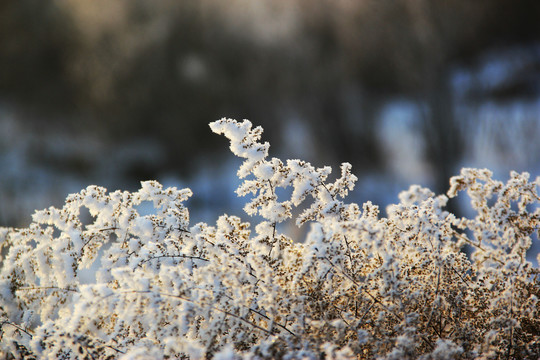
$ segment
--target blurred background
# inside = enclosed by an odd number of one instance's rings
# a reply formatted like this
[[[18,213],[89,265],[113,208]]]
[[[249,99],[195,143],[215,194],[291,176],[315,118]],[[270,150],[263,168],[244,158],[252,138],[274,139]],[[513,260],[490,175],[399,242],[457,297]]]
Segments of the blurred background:
[[[35,209],[62,205],[67,194],[93,184],[115,189],[137,190],[140,180],[156,179],[168,186],[191,187],[195,194],[190,206],[193,219],[213,222],[224,211],[244,217],[242,203],[233,192],[238,183],[235,174],[239,161],[230,154],[226,140],[212,133],[207,124],[222,117],[246,118],[265,129],[264,140],[271,142],[271,156],[305,159],[319,166],[351,162],[360,180],[351,200],[361,203],[369,199],[382,207],[397,200],[397,193],[416,183],[445,194],[450,176],[458,174],[461,167],[489,167],[501,181],[507,179],[509,170],[528,171],[534,177],[540,175],[540,1],[401,0],[224,0],[1,0],[0,5],[0,226],[27,226]],[[450,203],[452,211],[467,213],[465,205]]]

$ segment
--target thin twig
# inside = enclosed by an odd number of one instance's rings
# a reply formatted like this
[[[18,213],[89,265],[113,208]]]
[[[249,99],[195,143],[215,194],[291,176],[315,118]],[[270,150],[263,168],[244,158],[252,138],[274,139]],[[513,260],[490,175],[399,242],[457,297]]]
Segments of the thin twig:
[[[452,265],[449,265],[451,268],[458,276],[466,285],[469,285],[468,281],[463,277],[461,275]]]
[[[17,291],[23,290],[27,291],[34,290],[57,290],[69,292],[78,292],[78,289],[64,288],[53,286],[47,286],[39,287],[33,286],[35,287],[22,287],[17,289]]]
[[[112,230],[116,230],[119,228],[115,226],[112,227],[106,228],[104,228],[99,230],[100,232]]]
[[[5,324],[10,325],[23,332],[32,338],[33,336],[30,332],[14,323],[11,322],[7,320],[5,320],[0,323],[0,328],[2,328]]]
[[[369,306],[367,310],[366,310],[362,316],[359,321],[359,324],[363,322],[363,320],[367,315],[371,309],[375,304],[377,302],[373,301]]]
[[[350,264],[352,268],[353,265],[353,260],[351,251],[349,243],[346,235],[344,235],[344,239],[347,249],[347,255],[349,258]]]
[[[211,261],[208,259],[196,256],[185,255],[183,254],[180,254],[176,255],[161,255],[148,258],[140,262],[143,263],[153,260],[163,258],[183,258],[195,260],[199,260],[207,262]]]
[[[110,345],[104,344],[104,346],[109,348],[115,351],[120,353],[125,354],[125,352],[114,347]]]
[[[325,185],[322,181],[320,184],[320,185],[325,188],[327,192],[328,192],[332,199],[333,200],[335,200],[335,195],[331,193],[329,189],[327,188],[326,183]]]

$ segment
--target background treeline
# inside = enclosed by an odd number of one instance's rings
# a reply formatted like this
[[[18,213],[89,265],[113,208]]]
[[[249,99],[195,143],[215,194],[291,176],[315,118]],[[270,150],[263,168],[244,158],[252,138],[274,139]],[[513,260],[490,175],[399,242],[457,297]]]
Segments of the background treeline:
[[[389,178],[403,176],[395,167],[414,168],[406,159],[402,163],[388,137],[400,122],[393,117],[385,129],[389,106],[397,104],[397,111],[412,113],[414,120],[402,122],[422,165],[417,182],[427,182],[436,192],[446,192],[448,179],[464,165],[485,166],[474,154],[488,152],[506,174],[506,167],[534,172],[540,168],[539,121],[540,77],[540,3],[536,1],[403,0],[393,1],[276,0],[255,3],[247,0],[120,1],[10,0],[0,2],[0,120],[3,132],[0,163],[9,165],[9,154],[24,141],[23,162],[82,178],[81,182],[105,182],[113,176],[119,180],[110,186],[136,186],[139,180],[157,178],[168,172],[186,178],[210,152],[223,146],[208,130],[207,123],[221,117],[248,118],[266,129],[265,136],[273,145],[273,151],[304,158],[318,165],[350,161],[360,173],[379,173]],[[29,178],[25,175],[3,175],[3,199],[17,192],[13,190]],[[66,144],[66,137],[77,138],[84,134],[84,140]],[[489,143],[478,151],[478,139]],[[11,217],[3,210],[2,223]]]

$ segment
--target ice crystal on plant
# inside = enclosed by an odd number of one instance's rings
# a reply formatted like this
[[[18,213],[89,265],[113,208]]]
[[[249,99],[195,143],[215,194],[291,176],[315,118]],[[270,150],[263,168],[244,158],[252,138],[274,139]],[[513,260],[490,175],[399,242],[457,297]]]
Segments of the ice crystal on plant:
[[[524,256],[540,226],[539,179],[531,182],[529,174],[512,173],[506,183],[494,180],[489,170],[465,169],[451,180],[448,195],[438,195],[415,184],[399,195],[399,203],[388,207],[388,217],[380,217],[378,207],[369,202],[361,205],[345,202],[357,179],[348,163],[342,164],[340,177],[329,183],[330,167],[316,168],[304,161],[269,158],[269,144],[260,142],[263,129],[245,121],[222,119],[210,124],[212,130],[229,138],[232,153],[245,159],[237,174],[243,181],[236,194],[249,197],[243,210],[249,215],[261,215],[259,223],[245,222],[236,215],[221,215],[215,224],[190,224],[185,201],[192,195],[189,189],[164,188],[156,181],[143,182],[138,192],[110,192],[94,185],[68,197],[62,209],[51,208],[35,212],[29,228],[0,230],[0,352],[7,357],[141,359],[145,358],[286,359],[383,359],[540,358],[540,299],[539,271]],[[457,196],[466,191],[476,215],[472,218],[459,218],[444,209],[449,197]],[[277,224],[289,220],[310,229],[305,239],[292,239],[280,232]],[[80,218],[82,208],[87,208],[94,221],[85,226]],[[152,203],[154,211],[143,215],[137,209],[143,201]],[[95,281],[82,281],[81,274],[86,268],[95,271]],[[289,196],[278,197],[279,189],[290,189]],[[305,209],[293,220],[294,208],[301,206]],[[468,244],[470,256],[461,250]]]

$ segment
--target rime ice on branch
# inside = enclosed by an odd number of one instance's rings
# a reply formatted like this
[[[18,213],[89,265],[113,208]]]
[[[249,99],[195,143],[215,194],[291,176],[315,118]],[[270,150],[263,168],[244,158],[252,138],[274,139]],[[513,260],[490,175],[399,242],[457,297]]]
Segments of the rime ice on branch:
[[[235,155],[246,159],[238,171],[238,176],[242,179],[252,174],[254,179],[244,181],[237,191],[237,195],[244,196],[251,193],[256,196],[245,206],[245,211],[250,215],[258,214],[272,223],[283,221],[291,217],[291,206],[298,206],[309,196],[313,197],[314,201],[310,208],[298,217],[296,224],[300,225],[310,220],[315,220],[325,217],[335,217],[344,220],[348,209],[343,202],[338,200],[338,197],[345,198],[349,190],[353,189],[357,178],[351,172],[351,164],[343,163],[341,167],[341,177],[333,183],[328,184],[324,183],[331,172],[330,167],[316,169],[310,164],[300,160],[287,160],[285,165],[281,160],[274,158],[267,160],[269,143],[259,144],[262,132],[262,127],[252,128],[252,124],[247,119],[240,123],[235,120],[225,118],[210,124],[211,129],[216,133],[225,135],[231,142],[230,148]],[[276,188],[286,188],[292,186],[292,194],[290,199],[279,202],[276,195]]]
[[[250,224],[233,215],[221,215],[213,226],[205,223],[191,224],[184,202],[192,195],[189,189],[163,188],[157,181],[142,182],[139,192],[108,192],[103,187],[92,186],[68,197],[62,209],[51,208],[36,212],[28,229],[0,229],[0,353],[9,357],[147,359],[177,358],[254,359],[355,359],[540,358],[540,299],[539,271],[524,256],[540,226],[539,178],[531,182],[529,174],[512,173],[508,183],[493,180],[489,170],[465,169],[450,181],[449,198],[466,191],[476,214],[473,218],[458,218],[444,209],[448,197],[414,185],[399,195],[400,203],[387,207],[388,217],[380,217],[378,207],[368,202],[361,206],[344,201],[357,180],[348,163],[342,164],[340,178],[327,183],[330,167],[316,168],[303,161],[268,158],[269,144],[261,142],[262,127],[253,128],[251,122],[223,119],[210,124],[212,130],[229,138],[231,151],[244,160],[237,174],[244,181],[236,191],[239,196],[252,195],[244,209],[248,215],[261,215],[262,222]],[[306,239],[291,239],[278,231],[276,224],[291,219],[293,208],[304,204],[305,210],[295,219],[296,225],[310,225]],[[138,210],[144,201],[152,204],[154,211],[142,216]],[[80,213],[86,207],[93,221],[84,226]],[[276,190],[291,187],[289,197],[279,199]],[[467,244],[470,256],[461,251]]]

